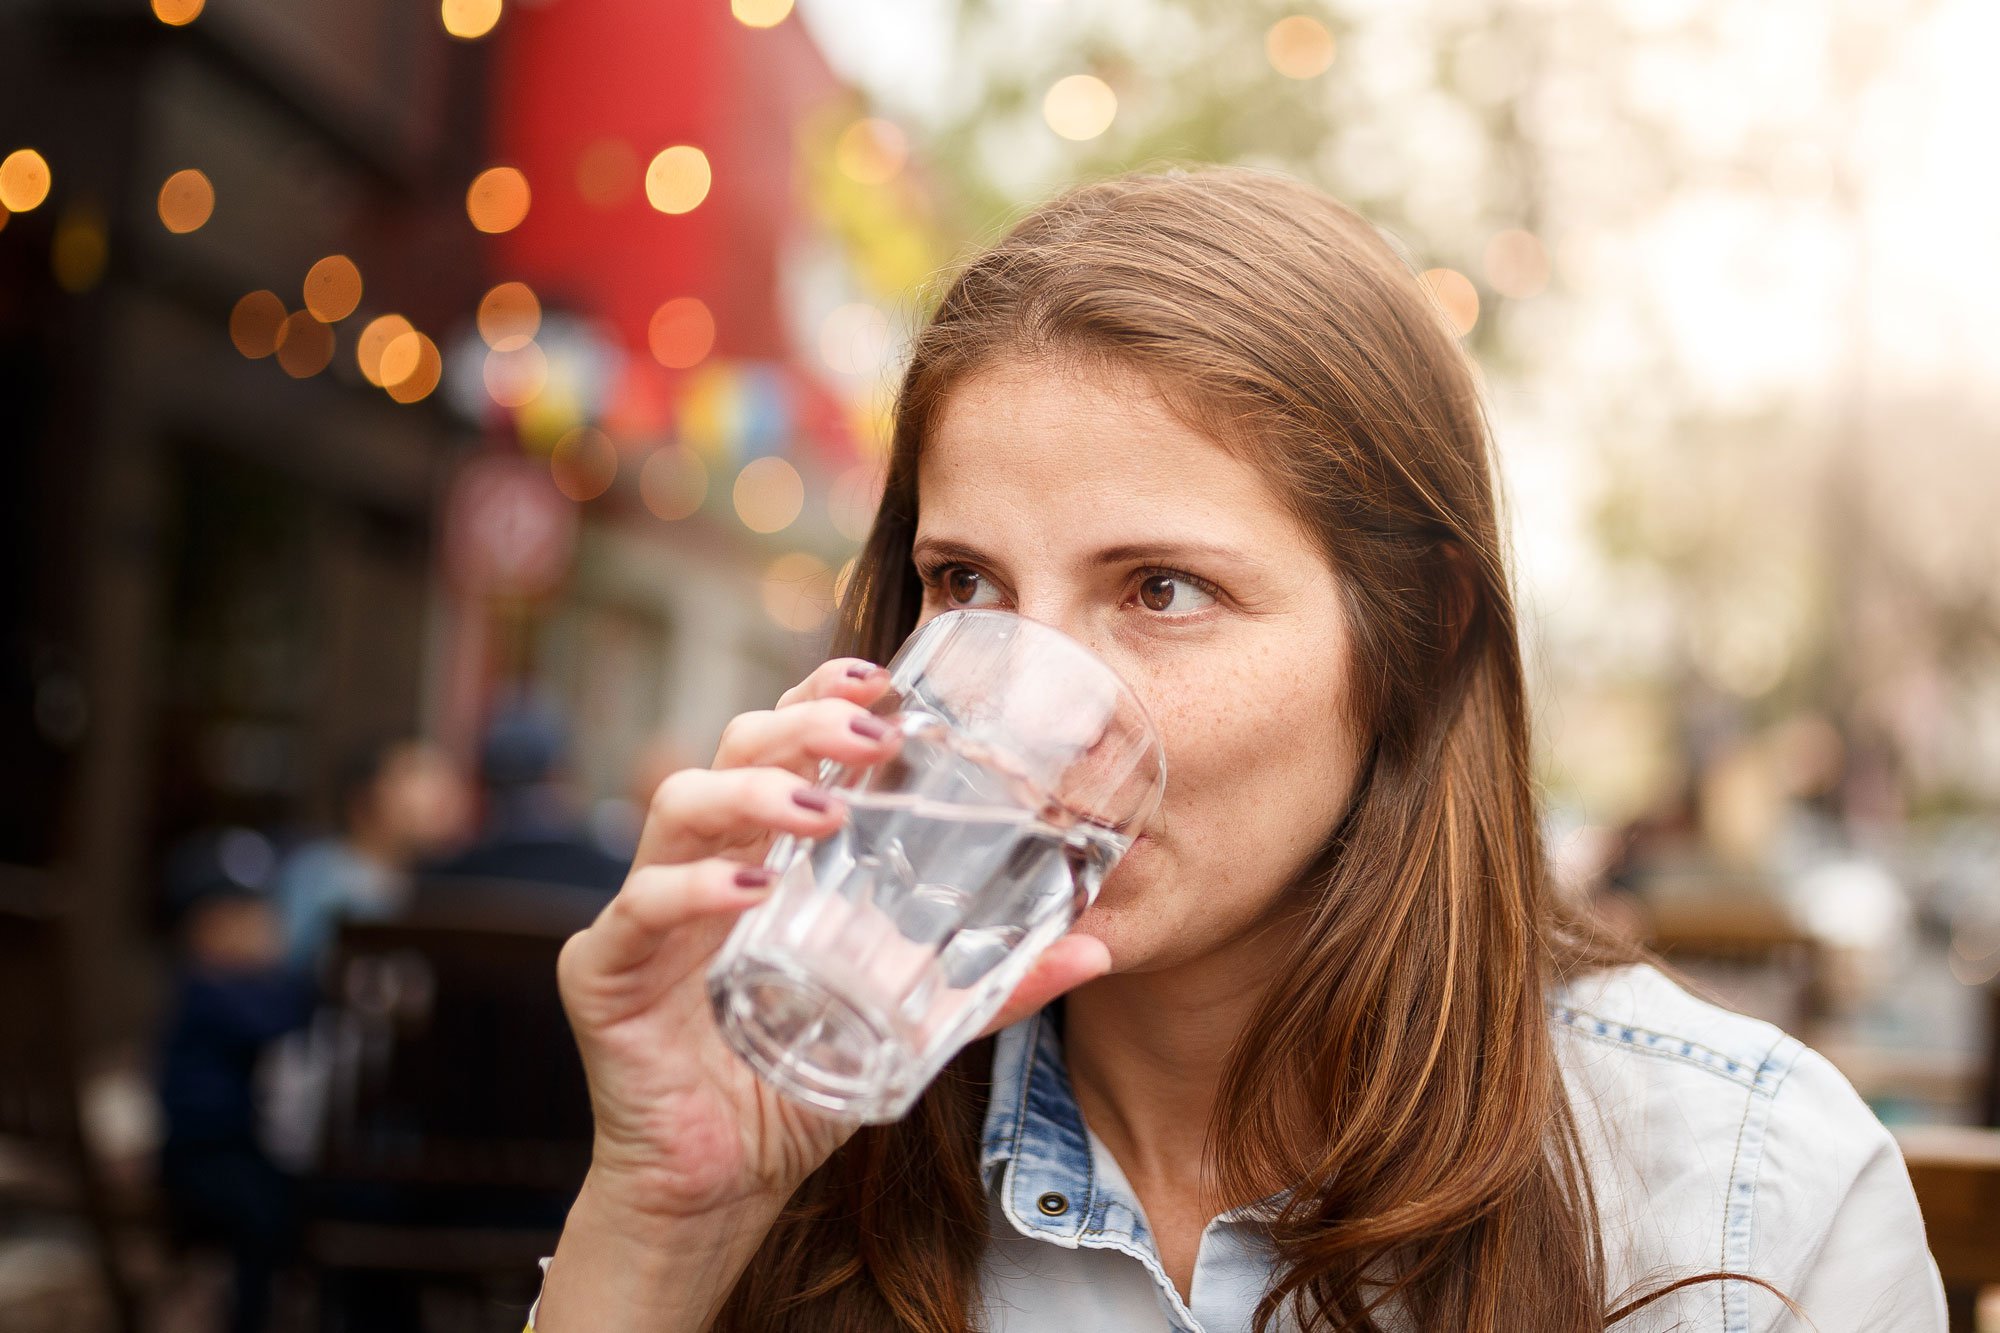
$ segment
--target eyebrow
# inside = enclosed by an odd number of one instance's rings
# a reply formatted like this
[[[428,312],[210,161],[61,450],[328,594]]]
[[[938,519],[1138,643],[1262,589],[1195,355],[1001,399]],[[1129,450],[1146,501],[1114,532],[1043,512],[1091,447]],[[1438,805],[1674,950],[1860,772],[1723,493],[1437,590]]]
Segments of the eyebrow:
[[[1089,563],[1105,565],[1134,560],[1166,561],[1201,556],[1257,567],[1260,563],[1253,555],[1234,547],[1198,541],[1151,541],[1119,544],[1099,549],[1088,558]],[[913,544],[912,560],[934,559],[960,561],[996,566],[1002,563],[967,543],[945,538],[922,537]]]

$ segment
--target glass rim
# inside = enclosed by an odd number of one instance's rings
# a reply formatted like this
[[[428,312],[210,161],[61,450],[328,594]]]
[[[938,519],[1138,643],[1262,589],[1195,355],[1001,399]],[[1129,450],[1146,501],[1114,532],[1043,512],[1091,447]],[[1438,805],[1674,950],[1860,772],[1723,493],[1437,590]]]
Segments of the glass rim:
[[[955,617],[970,621],[1012,625],[1025,624],[1033,627],[1030,633],[1052,638],[1095,665],[1113,684],[1118,695],[1133,709],[1144,726],[1146,740],[1155,760],[1156,780],[1152,785],[1151,798],[1138,816],[1121,821],[1116,827],[1123,828],[1151,818],[1163,800],[1167,781],[1167,767],[1165,746],[1157,722],[1139,694],[1117,669],[1098,652],[1058,627],[1017,612],[987,607],[960,607],[948,609],[911,629],[912,636],[947,618]]]

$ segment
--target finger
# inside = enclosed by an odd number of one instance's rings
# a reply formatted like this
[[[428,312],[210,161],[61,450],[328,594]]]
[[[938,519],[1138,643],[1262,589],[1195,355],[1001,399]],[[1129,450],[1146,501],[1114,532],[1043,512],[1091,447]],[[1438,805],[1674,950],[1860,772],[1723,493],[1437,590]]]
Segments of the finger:
[[[811,699],[834,697],[847,698],[866,705],[879,695],[889,680],[887,669],[857,657],[841,657],[821,664],[805,679],[781,695],[776,707],[784,707]]]
[[[655,791],[633,863],[638,866],[689,862],[778,833],[794,833],[806,837],[823,837],[839,827],[846,807],[838,797],[817,788],[797,774],[777,768],[736,768],[721,771],[690,767],[668,776]]]
[[[1063,993],[1107,973],[1112,965],[1109,950],[1102,940],[1086,934],[1071,933],[1060,937],[1048,947],[980,1034],[989,1035],[1036,1011]]]
[[[558,973],[579,979],[588,974],[606,975],[628,971],[648,961],[669,938],[706,918],[733,916],[763,900],[778,877],[769,870],[718,857],[680,864],[643,866],[636,870],[590,926],[566,944]]]
[[[877,717],[854,701],[831,697],[805,701],[781,709],[749,711],[732,718],[726,727],[713,765],[716,769],[774,765],[808,777],[822,760],[865,766],[885,760],[901,743],[892,722]]]

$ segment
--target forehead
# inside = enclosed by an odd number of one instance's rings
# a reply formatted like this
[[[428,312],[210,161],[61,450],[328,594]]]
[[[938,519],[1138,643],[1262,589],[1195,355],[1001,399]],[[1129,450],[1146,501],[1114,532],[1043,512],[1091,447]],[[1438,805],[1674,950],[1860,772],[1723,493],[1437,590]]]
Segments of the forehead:
[[[920,528],[925,535],[969,538],[1011,527],[1023,528],[1034,542],[1158,541],[1162,536],[1267,545],[1300,539],[1295,519],[1255,464],[1180,419],[1149,381],[1133,370],[1040,360],[1010,360],[973,374],[949,390],[928,433],[918,467]]]

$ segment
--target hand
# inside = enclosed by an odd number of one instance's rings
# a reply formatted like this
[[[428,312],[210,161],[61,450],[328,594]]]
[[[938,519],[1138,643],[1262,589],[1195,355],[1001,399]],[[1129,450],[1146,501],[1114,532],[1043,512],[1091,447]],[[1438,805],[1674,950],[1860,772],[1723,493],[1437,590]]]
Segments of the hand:
[[[837,830],[845,810],[836,797],[822,811],[796,801],[823,759],[865,766],[893,754],[897,736],[874,738],[853,727],[887,686],[887,671],[850,658],[826,663],[782,696],[775,709],[743,713],[727,724],[712,767],[685,769],[666,778],[652,800],[632,870],[624,886],[595,922],[565,944],[558,971],[561,992],[588,1076],[596,1125],[591,1187],[645,1218],[684,1218],[784,1199],[857,1128],[772,1092],[727,1046],[715,1027],[705,986],[705,971],[739,913],[761,900],[769,885],[752,883],[773,840],[783,832],[818,838]],[[985,1031],[992,1032],[1109,969],[1109,954],[1100,940],[1071,933],[1049,948]]]

